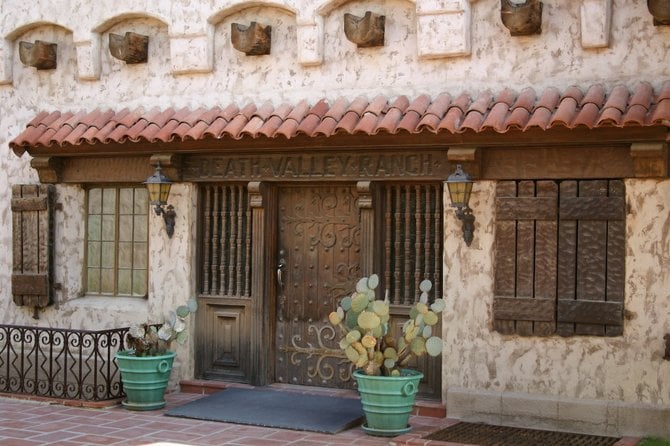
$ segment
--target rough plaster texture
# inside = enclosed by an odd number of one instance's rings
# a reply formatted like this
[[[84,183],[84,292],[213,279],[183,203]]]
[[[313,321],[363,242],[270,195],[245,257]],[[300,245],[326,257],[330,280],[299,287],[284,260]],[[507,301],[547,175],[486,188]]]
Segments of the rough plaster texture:
[[[643,1],[573,1],[545,0],[541,35],[512,38],[500,21],[499,0],[421,1],[384,0],[340,1],[281,0],[267,3],[217,0],[87,2],[76,0],[1,1],[0,6],[0,209],[0,246],[11,246],[10,185],[38,182],[27,155],[20,159],[8,149],[8,143],[38,111],[122,108],[210,107],[238,103],[317,101],[322,98],[408,95],[470,92],[489,90],[578,86],[585,87],[594,83],[635,85],[639,81],[650,81],[654,87],[669,77],[670,27],[655,27]],[[670,181],[626,181],[629,200],[626,299],[629,315],[622,338],[513,338],[491,332],[493,221],[494,184],[478,182],[473,203],[477,220],[474,244],[468,249],[461,240],[460,223],[447,211],[445,235],[445,289],[448,306],[444,322],[444,392],[452,388],[610,401],[666,407],[670,404],[670,362],[662,360],[663,334],[670,331],[668,252]],[[0,310],[3,323],[85,328],[109,328],[161,316],[194,293],[194,254],[195,186],[186,184],[175,185],[170,200],[179,212],[175,236],[168,240],[160,219],[151,217],[150,244],[151,256],[149,300],[101,299],[82,296],[83,221],[82,190],[79,186],[58,186],[58,196],[64,210],[56,215],[56,280],[63,284],[56,303],[34,320],[30,310],[15,307],[10,297],[11,249],[0,249]],[[342,21],[346,11],[361,16],[367,9],[387,16],[385,47],[359,49],[344,37]],[[252,20],[272,26],[272,54],[250,58],[234,50],[230,43],[230,23],[248,24]],[[107,48],[108,34],[129,31],[150,35],[148,64],[127,65],[111,57]],[[40,72],[19,63],[18,41],[48,40],[58,43],[58,69]],[[192,377],[192,360],[182,360],[177,377]]]
[[[443,386],[446,392],[454,391],[452,415],[499,422],[513,422],[519,419],[536,418],[540,426],[549,427],[549,422],[561,419],[551,411],[560,409],[559,402],[564,398],[591,401],[600,411],[616,402],[622,413],[627,406],[636,413],[645,408],[657,418],[670,415],[670,361],[663,360],[664,346],[663,337],[670,327],[670,301],[668,297],[670,274],[668,270],[670,233],[670,180],[626,180],[628,210],[627,231],[625,304],[626,316],[623,336],[611,338],[589,337],[523,337],[498,334],[492,330],[492,312],[493,296],[495,217],[492,211],[496,185],[492,182],[478,182],[473,193],[472,203],[476,220],[475,238],[469,249],[463,244],[458,223],[452,215],[447,215],[445,242],[445,288],[447,306],[443,318],[445,349],[443,356]],[[616,416],[604,416],[602,422],[603,432],[614,432],[616,423]],[[494,408],[487,407],[478,395],[479,391],[489,392],[484,400],[502,398]],[[670,435],[670,425],[657,426],[656,434]]]

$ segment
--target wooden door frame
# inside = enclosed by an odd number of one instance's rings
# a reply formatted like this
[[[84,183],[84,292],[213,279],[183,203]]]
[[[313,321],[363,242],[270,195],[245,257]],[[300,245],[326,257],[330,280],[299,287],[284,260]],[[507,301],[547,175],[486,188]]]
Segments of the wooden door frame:
[[[275,352],[274,348],[267,348],[274,342],[276,293],[275,278],[277,235],[277,214],[278,188],[276,184],[268,182],[248,182],[249,201],[252,213],[251,290],[251,299],[253,303],[251,307],[250,348],[250,364],[251,384],[261,386],[274,382],[274,368]]]

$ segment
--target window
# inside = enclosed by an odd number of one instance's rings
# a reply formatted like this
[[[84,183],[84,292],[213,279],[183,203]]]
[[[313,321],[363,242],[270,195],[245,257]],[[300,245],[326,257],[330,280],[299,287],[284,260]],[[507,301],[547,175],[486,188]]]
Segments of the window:
[[[145,297],[147,293],[148,243],[148,195],[145,187],[93,187],[88,190],[87,237],[87,278],[87,294],[118,296],[132,296]]]
[[[623,180],[565,180],[561,181],[503,181],[498,183],[496,194],[496,249],[493,314],[495,330],[504,334],[531,335],[543,336],[557,334],[564,336],[578,335],[617,336],[623,333],[624,270],[625,254],[625,190]]]

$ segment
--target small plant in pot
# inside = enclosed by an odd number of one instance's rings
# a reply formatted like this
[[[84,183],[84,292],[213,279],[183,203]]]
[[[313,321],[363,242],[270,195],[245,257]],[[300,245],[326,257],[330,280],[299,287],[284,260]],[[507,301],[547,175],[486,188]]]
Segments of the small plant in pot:
[[[128,410],[152,410],[159,409],[165,406],[164,394],[167,386],[176,352],[169,350],[173,341],[182,344],[187,340],[186,321],[190,314],[196,312],[197,304],[195,299],[189,299],[185,304],[170,312],[162,325],[146,323],[134,325],[130,327],[126,336],[127,349],[117,352],[115,357],[120,371],[126,397],[122,403]]]
[[[390,305],[388,299],[377,299],[375,291],[379,284],[379,277],[375,274],[360,279],[353,294],[342,299],[338,308],[329,315],[330,323],[339,328],[342,334],[339,346],[356,368],[354,374],[366,418],[363,428],[369,435],[394,436],[410,431],[411,427],[407,423],[423,373],[407,368],[412,359],[423,355],[438,356],[442,350],[442,338],[434,332],[445,304],[440,297],[429,303],[429,294],[433,284],[427,279],[419,284],[420,297],[410,310],[409,319],[404,323],[400,334],[395,338],[389,329]]]

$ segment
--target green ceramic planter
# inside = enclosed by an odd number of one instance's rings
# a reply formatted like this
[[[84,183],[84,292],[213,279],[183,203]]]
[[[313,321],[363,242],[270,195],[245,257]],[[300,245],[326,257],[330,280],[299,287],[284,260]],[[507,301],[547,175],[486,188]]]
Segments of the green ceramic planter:
[[[176,352],[168,352],[163,355],[156,356],[136,357],[132,351],[119,351],[115,356],[120,371],[124,390],[127,398],[122,403],[127,409],[141,411],[162,409],[166,404],[164,397]]]
[[[356,380],[363,409],[366,416],[366,422],[363,426],[363,430],[368,434],[380,436],[396,436],[410,431],[412,427],[407,424],[413,407],[420,382],[424,375],[420,372],[414,370],[404,369],[401,375],[396,377],[378,376],[369,376],[359,371],[355,371],[353,375]]]

